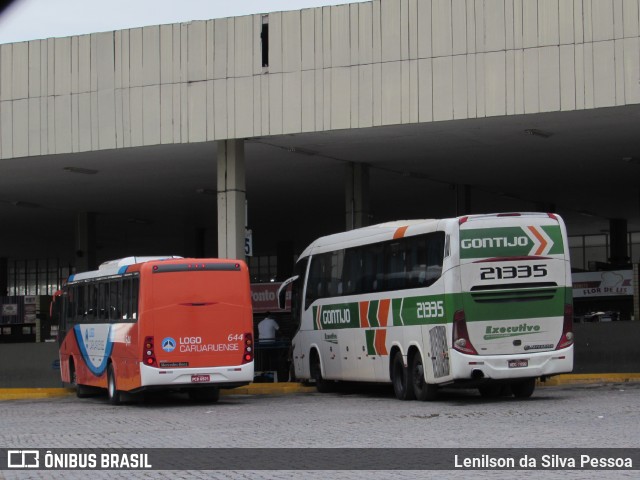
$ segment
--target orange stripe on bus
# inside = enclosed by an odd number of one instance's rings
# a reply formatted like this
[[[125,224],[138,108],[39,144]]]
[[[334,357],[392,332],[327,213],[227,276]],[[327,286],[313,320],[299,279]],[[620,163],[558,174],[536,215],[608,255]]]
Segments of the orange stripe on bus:
[[[392,239],[396,239],[403,238],[408,227],[409,226],[405,226],[398,228],[395,232]]]
[[[386,329],[375,330],[375,337],[374,341],[375,349],[378,355],[388,355],[386,347]]]
[[[379,324],[382,328],[387,326],[388,318],[390,303],[389,299],[379,300],[378,317]]]
[[[369,322],[368,321],[368,312],[369,302],[359,302],[360,320],[360,326],[363,328],[369,328],[370,326]]]
[[[531,226],[527,227],[541,243],[541,244],[537,250],[536,249],[535,255],[539,255],[542,254],[548,243],[543,236],[539,233],[535,227]]]

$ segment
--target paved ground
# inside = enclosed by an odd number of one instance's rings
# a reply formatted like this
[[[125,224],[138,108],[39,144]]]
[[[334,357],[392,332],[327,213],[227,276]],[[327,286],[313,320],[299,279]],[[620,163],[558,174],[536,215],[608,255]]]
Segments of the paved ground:
[[[640,442],[640,382],[538,388],[531,399],[524,401],[509,399],[485,400],[472,391],[456,391],[443,394],[437,402],[402,402],[395,399],[389,388],[369,388],[363,393],[352,390],[331,394],[306,393],[286,395],[224,395],[216,405],[194,404],[179,396],[158,396],[143,404],[133,403],[117,407],[109,405],[104,397],[81,399],[67,397],[33,400],[13,400],[0,402],[0,448],[213,447],[436,447],[440,448],[479,447],[578,447],[606,447],[637,448]],[[348,471],[338,472],[270,471],[252,472],[91,472],[91,478],[316,478],[520,478],[637,478],[637,472],[580,471],[508,472],[410,471],[382,472]],[[89,472],[0,471],[0,479],[29,478],[86,478]]]

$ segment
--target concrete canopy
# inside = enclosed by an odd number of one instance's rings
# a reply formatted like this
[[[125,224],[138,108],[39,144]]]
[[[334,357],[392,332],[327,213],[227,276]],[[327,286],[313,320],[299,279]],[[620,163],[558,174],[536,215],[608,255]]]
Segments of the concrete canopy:
[[[640,106],[576,112],[460,121],[250,139],[246,142],[248,213],[249,225],[254,231],[256,253],[273,253],[277,240],[294,240],[298,251],[317,236],[345,229],[343,176],[346,162],[365,162],[371,166],[372,222],[409,218],[449,217],[456,214],[454,184],[470,184],[472,212],[536,210],[550,204],[566,219],[570,235],[596,233],[609,229],[608,218],[627,218],[630,231],[640,231],[640,145],[636,128],[640,121]],[[73,247],[74,216],[77,211],[97,212],[100,257],[159,251],[184,253],[185,242],[197,228],[209,229],[208,239],[215,243],[216,213],[216,142],[149,147],[3,160],[0,181],[3,254],[17,259],[68,254]],[[524,133],[532,127],[553,134],[547,138]],[[73,173],[64,169],[69,166],[98,171],[94,174]],[[210,243],[205,252],[215,256],[215,245]]]

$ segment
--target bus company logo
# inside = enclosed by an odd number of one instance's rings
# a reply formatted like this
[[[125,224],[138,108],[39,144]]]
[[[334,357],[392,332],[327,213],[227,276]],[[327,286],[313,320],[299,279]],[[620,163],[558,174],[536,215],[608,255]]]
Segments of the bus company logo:
[[[172,352],[176,347],[176,340],[171,337],[167,337],[162,340],[161,345],[163,350],[167,352]]]
[[[485,331],[484,340],[491,340],[537,333],[542,333],[540,325],[530,325],[525,323],[513,326],[503,327],[487,326]]]
[[[463,239],[461,242],[461,249],[484,249],[489,248],[512,247],[525,247],[529,245],[529,237],[524,236],[511,237],[513,238],[505,237],[491,237],[467,239]]]
[[[555,241],[549,233],[539,226],[530,226],[519,227],[516,231],[507,232],[503,229],[496,231],[492,229],[469,238],[462,239],[460,244],[462,250],[489,250],[512,249],[511,252],[518,251],[527,252],[528,255],[535,255],[537,256],[549,254],[555,245]],[[493,233],[497,233],[497,235],[490,235]]]
[[[338,345],[338,338],[337,334],[333,333],[327,334],[329,333],[325,333],[324,336],[324,340],[327,342]]]
[[[40,451],[36,450],[7,450],[7,468],[39,468],[40,465],[39,458]]]
[[[95,337],[95,329],[93,328],[88,328],[86,329],[85,330],[85,341],[89,342],[89,339],[91,339]]]

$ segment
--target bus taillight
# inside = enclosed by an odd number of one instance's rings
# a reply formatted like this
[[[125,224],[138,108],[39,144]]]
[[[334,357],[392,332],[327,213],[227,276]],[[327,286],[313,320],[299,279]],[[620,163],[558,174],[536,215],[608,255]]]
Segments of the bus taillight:
[[[252,333],[245,333],[244,336],[245,341],[244,346],[245,346],[244,351],[242,363],[244,364],[253,361],[254,355],[254,346],[252,337]]]
[[[154,336],[146,336],[143,347],[143,363],[148,366],[152,366],[156,367],[157,365],[154,350]]]
[[[459,310],[454,313],[453,328],[453,348],[463,353],[473,355],[477,355],[477,352],[470,340],[466,323],[464,310]]]
[[[556,347],[556,350],[566,348],[570,346],[574,343],[573,324],[573,308],[572,304],[566,304],[564,310],[564,314],[563,329],[561,338]]]

